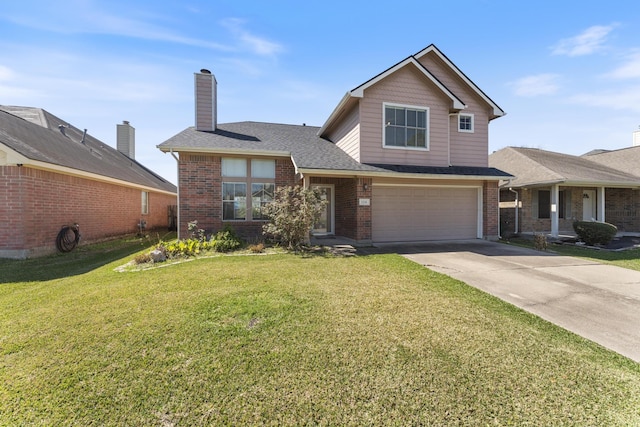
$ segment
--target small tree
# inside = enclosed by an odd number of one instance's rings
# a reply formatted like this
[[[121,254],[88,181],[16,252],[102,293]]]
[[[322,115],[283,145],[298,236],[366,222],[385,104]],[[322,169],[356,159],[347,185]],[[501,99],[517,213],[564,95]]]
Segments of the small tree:
[[[329,201],[322,199],[321,189],[306,189],[298,185],[294,187],[288,186],[279,188],[275,192],[273,201],[263,207],[263,212],[271,221],[263,226],[263,233],[283,242],[290,250],[298,248],[306,241],[313,226],[318,220],[323,209]]]

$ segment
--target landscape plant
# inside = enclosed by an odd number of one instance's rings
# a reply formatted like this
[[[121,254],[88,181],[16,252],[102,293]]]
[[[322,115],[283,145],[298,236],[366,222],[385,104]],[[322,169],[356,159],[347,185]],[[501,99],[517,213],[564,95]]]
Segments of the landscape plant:
[[[615,225],[608,223],[592,221],[573,221],[573,229],[582,241],[589,245],[598,245],[596,244],[604,245],[608,244],[615,236],[617,232],[617,228]]]
[[[307,188],[298,185],[281,187],[275,191],[274,200],[263,207],[263,212],[270,220],[263,227],[264,234],[285,245],[288,250],[298,249],[308,240],[312,227],[318,220],[324,207],[329,201],[323,200],[321,190],[317,188]]]
[[[280,255],[215,257],[150,270],[120,273],[114,270],[142,250],[136,241],[128,248],[89,250],[36,260],[0,261],[0,376],[0,425],[62,426],[83,425],[115,426],[120,425],[196,426],[205,425],[454,425],[458,426],[497,425],[590,425],[623,426],[640,425],[640,368],[638,364],[449,277],[434,272],[394,254],[344,257]]]

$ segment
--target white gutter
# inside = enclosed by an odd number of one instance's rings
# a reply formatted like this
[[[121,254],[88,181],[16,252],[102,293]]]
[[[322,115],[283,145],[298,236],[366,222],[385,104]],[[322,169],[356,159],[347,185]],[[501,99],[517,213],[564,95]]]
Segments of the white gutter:
[[[306,169],[301,167],[298,171],[303,174],[307,174],[324,176],[343,177],[376,177],[399,178],[431,179],[438,180],[480,180],[497,181],[507,177],[502,177],[478,175],[439,174],[406,173],[389,171],[369,171],[347,170]]]

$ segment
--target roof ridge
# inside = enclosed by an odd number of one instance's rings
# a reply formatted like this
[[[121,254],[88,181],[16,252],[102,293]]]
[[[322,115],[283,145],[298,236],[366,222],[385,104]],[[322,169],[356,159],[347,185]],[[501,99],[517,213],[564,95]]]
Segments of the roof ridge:
[[[521,150],[536,150],[551,153],[550,151],[532,148],[522,147],[506,147],[516,152],[520,156],[526,159],[527,162],[535,163],[549,172],[556,177],[563,179],[567,179],[556,171],[547,167],[547,166],[543,165],[539,162],[533,159],[520,151]]]

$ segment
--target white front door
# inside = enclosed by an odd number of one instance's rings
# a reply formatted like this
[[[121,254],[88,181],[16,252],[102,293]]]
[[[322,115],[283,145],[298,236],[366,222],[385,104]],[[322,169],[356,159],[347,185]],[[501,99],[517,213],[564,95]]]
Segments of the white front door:
[[[596,220],[597,216],[596,209],[597,204],[596,201],[596,190],[583,190],[583,221],[589,221]]]
[[[321,192],[322,199],[328,201],[321,214],[319,219],[314,226],[312,233],[315,235],[327,235],[334,234],[334,185],[313,185],[314,188],[318,188]]]

